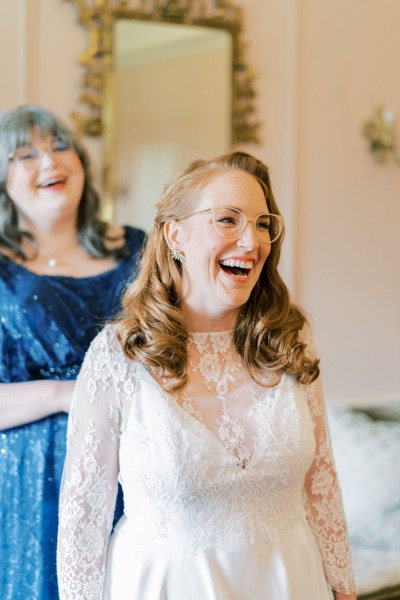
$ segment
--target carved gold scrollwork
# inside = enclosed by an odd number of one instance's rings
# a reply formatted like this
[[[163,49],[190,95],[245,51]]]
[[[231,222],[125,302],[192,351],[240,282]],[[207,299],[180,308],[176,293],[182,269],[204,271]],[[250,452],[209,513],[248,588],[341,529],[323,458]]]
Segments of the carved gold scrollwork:
[[[76,111],[72,114],[78,134],[93,136],[103,135],[105,131],[105,122],[108,118],[106,106],[108,79],[112,75],[114,58],[112,28],[115,21],[119,19],[132,19],[159,22],[178,23],[228,30],[232,36],[233,44],[232,77],[232,145],[258,141],[259,124],[256,119],[254,103],[255,95],[254,86],[255,74],[244,61],[245,48],[240,38],[242,29],[242,16],[241,9],[228,0],[72,0],[78,12],[78,20],[87,30],[89,39],[87,48],[78,59],[84,70],[82,85],[83,90],[78,101],[87,106],[84,114]]]

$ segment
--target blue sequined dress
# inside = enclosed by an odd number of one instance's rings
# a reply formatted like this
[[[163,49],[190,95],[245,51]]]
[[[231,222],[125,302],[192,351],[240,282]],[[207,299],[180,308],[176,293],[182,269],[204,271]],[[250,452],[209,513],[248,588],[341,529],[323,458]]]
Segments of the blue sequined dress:
[[[89,344],[104,324],[119,309],[119,301],[126,282],[133,279],[144,237],[143,231],[126,226],[126,240],[129,251],[115,268],[97,276],[80,278],[58,276],[38,275],[8,259],[0,259],[0,382],[9,383],[42,379],[75,380]],[[59,491],[66,447],[67,414],[60,413],[38,421],[0,432],[0,600],[57,600],[58,594],[56,575],[56,551]]]

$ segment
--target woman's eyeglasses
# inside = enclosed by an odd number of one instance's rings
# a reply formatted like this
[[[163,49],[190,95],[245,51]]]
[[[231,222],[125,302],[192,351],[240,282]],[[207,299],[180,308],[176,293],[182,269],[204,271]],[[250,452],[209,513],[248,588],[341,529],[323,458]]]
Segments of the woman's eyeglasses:
[[[72,150],[71,145],[65,140],[61,138],[54,138],[50,143],[49,148],[41,148],[33,146],[29,144],[17,147],[16,150],[8,155],[9,160],[24,164],[28,168],[36,167],[44,153],[61,155]]]
[[[193,213],[179,220],[184,220],[190,217],[210,212],[213,224],[218,234],[227,238],[235,238],[241,235],[250,221],[252,223],[258,240],[263,243],[271,243],[277,240],[283,231],[284,223],[284,219],[282,216],[269,213],[264,213],[259,215],[253,219],[248,218],[241,210],[233,207],[225,206],[220,206]]]

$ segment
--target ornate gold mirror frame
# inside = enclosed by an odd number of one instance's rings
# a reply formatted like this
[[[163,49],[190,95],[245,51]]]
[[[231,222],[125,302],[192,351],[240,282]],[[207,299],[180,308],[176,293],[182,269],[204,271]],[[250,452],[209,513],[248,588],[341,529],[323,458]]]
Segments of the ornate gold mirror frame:
[[[104,144],[104,170],[103,175],[104,217],[112,221],[114,192],[115,188],[113,162],[115,154],[115,121],[111,107],[115,106],[115,98],[114,39],[113,30],[115,22],[120,19],[133,19],[150,22],[180,24],[227,30],[232,35],[232,118],[231,141],[232,146],[242,143],[258,142],[258,132],[259,124],[255,119],[254,97],[254,73],[244,60],[244,45],[241,40],[242,24],[241,9],[228,0],[72,0],[78,12],[78,22],[87,29],[89,40],[88,47],[79,58],[79,62],[84,68],[82,92],[78,101],[86,105],[86,113],[72,112],[78,135],[103,136]]]

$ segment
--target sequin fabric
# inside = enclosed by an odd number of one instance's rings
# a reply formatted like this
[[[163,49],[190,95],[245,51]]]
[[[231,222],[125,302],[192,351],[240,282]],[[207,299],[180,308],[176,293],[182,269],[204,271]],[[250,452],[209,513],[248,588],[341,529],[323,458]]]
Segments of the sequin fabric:
[[[118,309],[120,296],[126,283],[134,277],[139,252],[144,241],[144,232],[126,226],[127,254],[114,269],[93,277],[78,278],[58,276],[38,275],[7,259],[0,259],[0,383],[30,381],[40,379],[72,380],[76,378],[88,346],[107,320]],[[56,550],[59,490],[66,449],[66,434],[67,418],[66,414],[58,414],[30,424],[0,432],[0,600],[57,600],[58,594],[56,575]]]

